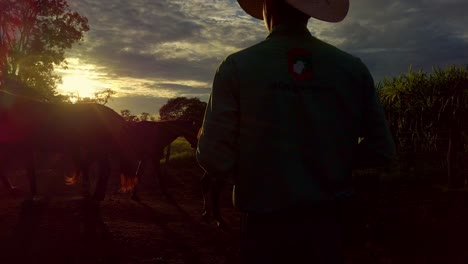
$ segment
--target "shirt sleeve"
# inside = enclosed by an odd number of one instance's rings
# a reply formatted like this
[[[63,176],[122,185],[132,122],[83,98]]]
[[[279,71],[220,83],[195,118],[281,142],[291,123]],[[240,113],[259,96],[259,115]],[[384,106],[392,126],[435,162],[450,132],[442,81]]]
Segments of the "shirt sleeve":
[[[383,108],[378,99],[373,79],[366,66],[361,85],[364,89],[364,100],[363,117],[360,136],[364,139],[357,145],[356,161],[353,168],[358,169],[381,167],[385,167],[391,165],[394,160],[396,151],[395,145],[386,119],[385,117]]]
[[[238,160],[238,156],[239,146],[238,142],[239,138],[239,91],[236,68],[233,62],[229,57],[221,63],[215,75],[211,95],[205,113],[203,124],[200,132],[196,156],[198,163],[211,177],[220,178],[232,177],[235,172]]]

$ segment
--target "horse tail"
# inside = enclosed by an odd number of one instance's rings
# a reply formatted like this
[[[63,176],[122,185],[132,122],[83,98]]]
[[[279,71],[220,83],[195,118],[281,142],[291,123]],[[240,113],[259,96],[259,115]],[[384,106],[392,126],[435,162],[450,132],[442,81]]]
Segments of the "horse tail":
[[[64,175],[65,185],[70,186],[76,184],[79,180],[81,175],[77,169],[70,171],[69,173]]]
[[[138,178],[129,176],[123,173],[121,173],[120,176],[121,187],[120,188],[120,193],[128,193],[133,192],[134,189],[138,182]]]
[[[121,185],[120,190],[121,193],[125,193],[132,192],[137,184],[138,184],[138,179],[137,175],[139,168],[139,166],[136,171],[136,172],[132,170],[132,166],[130,161],[128,159],[122,158],[121,157],[120,164],[121,169],[120,174],[120,181]]]
[[[126,193],[133,192],[134,189],[138,182],[138,178],[136,177],[131,177],[122,173],[121,172],[120,179],[121,183],[120,192],[122,193]]]

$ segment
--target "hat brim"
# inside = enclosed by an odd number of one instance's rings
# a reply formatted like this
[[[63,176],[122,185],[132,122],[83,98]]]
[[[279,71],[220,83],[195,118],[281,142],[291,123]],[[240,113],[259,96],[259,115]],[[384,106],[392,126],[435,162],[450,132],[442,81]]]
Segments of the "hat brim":
[[[240,6],[246,13],[255,18],[263,20],[263,4],[264,0],[238,0],[238,2]]]
[[[339,22],[343,20],[346,16],[349,10],[349,0],[290,0],[286,0],[289,4],[299,10],[313,18],[324,21],[329,22]],[[253,17],[259,19],[263,20],[263,4],[264,0],[238,0],[240,7],[247,13]]]

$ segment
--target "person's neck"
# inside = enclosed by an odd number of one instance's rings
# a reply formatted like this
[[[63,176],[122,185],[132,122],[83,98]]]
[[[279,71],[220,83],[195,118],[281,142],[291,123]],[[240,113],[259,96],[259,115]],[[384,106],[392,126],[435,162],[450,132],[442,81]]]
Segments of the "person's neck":
[[[297,20],[273,20],[271,24],[271,27],[269,31],[271,32],[273,29],[274,28],[278,26],[286,26],[296,28],[307,27],[307,22],[309,21]]]
[[[304,16],[302,13],[287,13],[283,14],[279,13],[277,13],[270,17],[270,26],[269,31],[270,31],[277,26],[281,25],[297,27],[307,27],[307,22],[308,24],[309,17]]]

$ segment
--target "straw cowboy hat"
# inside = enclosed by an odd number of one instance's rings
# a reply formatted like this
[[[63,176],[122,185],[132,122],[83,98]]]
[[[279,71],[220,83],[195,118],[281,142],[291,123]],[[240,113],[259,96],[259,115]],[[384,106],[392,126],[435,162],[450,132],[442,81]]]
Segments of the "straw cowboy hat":
[[[339,22],[343,20],[346,16],[348,12],[349,8],[349,0],[284,0],[292,6],[306,14],[316,19],[328,22]],[[253,17],[259,19],[263,19],[263,4],[264,0],[237,0],[242,9],[247,13]]]

